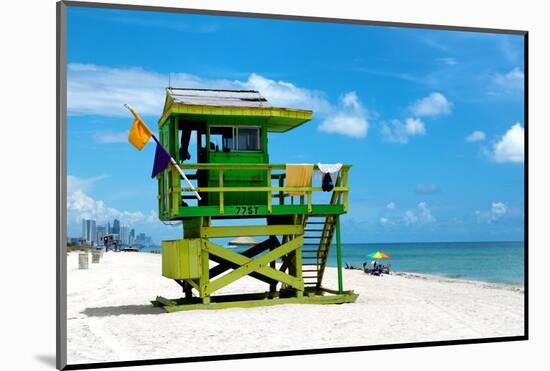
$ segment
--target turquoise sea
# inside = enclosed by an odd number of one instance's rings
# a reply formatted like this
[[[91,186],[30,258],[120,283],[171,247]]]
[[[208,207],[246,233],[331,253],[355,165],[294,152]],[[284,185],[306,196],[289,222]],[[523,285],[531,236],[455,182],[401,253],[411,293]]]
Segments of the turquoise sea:
[[[480,281],[518,286],[524,286],[524,242],[446,242],[444,243],[359,243],[342,245],[342,262],[357,267],[361,267],[363,262],[373,261],[366,255],[379,250],[390,255],[391,259],[380,261],[384,263],[391,262],[391,270],[396,271],[436,275],[445,277]],[[336,247],[333,242],[329,256],[328,266],[337,267],[336,252]],[[152,250],[160,251],[160,247],[152,249],[142,249],[146,252]],[[234,250],[239,252],[247,248],[240,247]]]
[[[398,271],[430,274],[453,278],[465,279],[520,286],[524,286],[524,242],[448,242],[446,243],[415,243],[367,244],[342,244],[342,262],[361,267],[363,262],[373,260],[365,257],[370,253],[380,250],[390,255],[391,259],[382,262],[390,262],[392,270]],[[329,266],[337,266],[335,245],[332,246],[329,256]]]

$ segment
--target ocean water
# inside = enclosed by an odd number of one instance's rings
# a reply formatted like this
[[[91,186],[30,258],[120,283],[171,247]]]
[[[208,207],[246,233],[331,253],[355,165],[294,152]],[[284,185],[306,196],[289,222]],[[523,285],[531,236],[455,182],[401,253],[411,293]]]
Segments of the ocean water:
[[[391,263],[391,270],[396,271],[436,275],[445,277],[480,281],[517,286],[524,286],[524,242],[447,242],[445,243],[402,243],[380,244],[365,243],[351,244],[342,244],[342,262],[358,267],[362,267],[362,263],[366,261],[370,264],[373,259],[367,258],[368,254],[377,251],[381,251],[390,255],[390,259],[379,261],[383,263]],[[329,255],[328,266],[337,267],[336,252],[336,246],[333,242]],[[160,252],[160,247],[149,249],[141,249],[145,252],[152,250]],[[235,252],[242,252],[247,247],[236,247]]]
[[[391,269],[395,271],[430,274],[453,278],[481,281],[518,286],[524,286],[524,242],[457,242],[452,243],[403,243],[381,244],[342,244],[342,262],[361,267],[364,260],[370,263],[373,259],[367,258],[368,254],[379,250],[390,255],[390,259],[380,261],[384,263],[391,262]],[[330,250],[328,265],[336,268],[337,264],[335,243]]]

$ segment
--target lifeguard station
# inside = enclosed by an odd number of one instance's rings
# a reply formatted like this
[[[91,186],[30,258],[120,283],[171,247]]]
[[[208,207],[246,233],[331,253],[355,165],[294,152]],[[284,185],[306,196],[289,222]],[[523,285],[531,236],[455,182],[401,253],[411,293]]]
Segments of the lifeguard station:
[[[159,121],[159,139],[191,181],[195,181],[201,200],[197,198],[172,165],[157,176],[159,218],[164,221],[183,221],[183,239],[162,242],[162,275],[176,281],[183,289],[184,297],[173,299],[159,297],[151,303],[170,312],[182,310],[261,306],[291,303],[327,304],[353,302],[358,294],[343,290],[339,216],[347,212],[349,188],[348,181],[349,165],[343,165],[339,171],[331,193],[322,203],[314,202],[323,189],[310,183],[305,186],[289,186],[287,180],[287,164],[269,164],[268,145],[268,133],[285,133],[311,120],[312,111],[273,107],[258,91],[168,88],[163,113]],[[214,295],[221,289],[246,276],[250,276],[267,284],[265,292]],[[338,289],[334,290],[321,286],[330,248],[335,236],[338,266]],[[213,241],[220,238],[244,237],[257,237],[264,236],[265,240],[240,253]],[[219,220],[233,220],[219,226]],[[256,225],[250,225],[250,219],[256,219]]]

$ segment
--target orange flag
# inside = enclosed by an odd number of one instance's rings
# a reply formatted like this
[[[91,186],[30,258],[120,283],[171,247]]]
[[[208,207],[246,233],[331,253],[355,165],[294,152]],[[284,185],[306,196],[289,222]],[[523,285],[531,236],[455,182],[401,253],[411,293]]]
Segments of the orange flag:
[[[152,134],[151,130],[147,126],[138,116],[134,121],[128,137],[129,142],[133,145],[139,150],[141,150],[149,140],[151,138]]]

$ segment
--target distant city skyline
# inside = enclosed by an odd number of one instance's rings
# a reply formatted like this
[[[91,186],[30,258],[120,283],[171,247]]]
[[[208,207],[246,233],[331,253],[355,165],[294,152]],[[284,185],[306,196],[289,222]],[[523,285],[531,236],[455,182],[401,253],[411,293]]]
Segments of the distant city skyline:
[[[103,245],[103,237],[107,235],[116,235],[118,241],[123,245],[130,245],[134,244],[147,246],[154,245],[154,241],[143,232],[136,234],[136,230],[129,225],[123,224],[122,225],[118,219],[113,219],[113,228],[110,228],[110,221],[100,224],[99,225],[95,219],[82,219],[82,231],[79,237],[68,235],[68,241],[76,241],[83,242],[88,245],[99,246]]]

